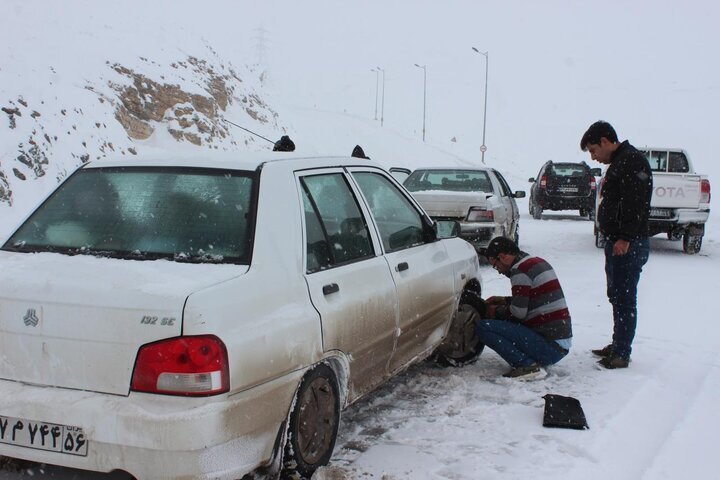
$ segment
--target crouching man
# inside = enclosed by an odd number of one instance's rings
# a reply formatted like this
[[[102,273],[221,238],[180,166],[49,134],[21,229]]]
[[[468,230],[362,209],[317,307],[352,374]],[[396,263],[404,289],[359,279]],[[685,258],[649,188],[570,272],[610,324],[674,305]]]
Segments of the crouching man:
[[[571,346],[572,331],[570,314],[558,279],[551,265],[541,258],[522,252],[512,240],[502,237],[492,239],[486,250],[486,256],[489,262],[498,272],[510,278],[512,297],[491,297],[486,300],[487,308],[485,318],[476,324],[477,334],[483,343],[494,350],[513,368],[502,376],[513,378],[535,378],[544,374],[542,367],[556,363],[566,356]]]

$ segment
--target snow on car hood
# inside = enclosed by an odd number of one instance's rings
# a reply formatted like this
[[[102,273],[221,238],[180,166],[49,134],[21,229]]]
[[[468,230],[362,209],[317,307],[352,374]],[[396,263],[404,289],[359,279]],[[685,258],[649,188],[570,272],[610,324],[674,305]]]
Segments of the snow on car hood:
[[[474,192],[459,192],[431,190],[433,191],[420,191],[412,192],[413,197],[418,201],[426,212],[432,217],[446,217],[463,218],[467,216],[470,207],[474,207],[487,208],[488,202],[488,198],[493,194]]]
[[[194,264],[178,263],[166,260],[140,261],[64,255],[52,253],[22,253],[0,252],[0,378],[38,384],[122,394],[128,393],[134,362],[139,346],[161,339],[182,334],[182,317],[185,300],[192,293],[245,273],[249,267],[240,265]]]

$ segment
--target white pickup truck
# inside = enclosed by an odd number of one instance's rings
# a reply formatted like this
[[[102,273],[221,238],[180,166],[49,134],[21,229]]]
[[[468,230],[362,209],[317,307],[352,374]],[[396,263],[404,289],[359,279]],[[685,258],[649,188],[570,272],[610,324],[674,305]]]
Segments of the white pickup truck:
[[[695,173],[693,166],[687,153],[683,149],[659,147],[646,147],[640,149],[647,157],[653,173],[653,190],[649,221],[649,229],[650,237],[664,232],[670,240],[683,240],[683,251],[688,254],[694,254],[700,251],[704,234],[704,225],[708,218],[711,193],[709,180],[707,176]],[[602,246],[603,240],[596,227],[595,231],[597,247]]]

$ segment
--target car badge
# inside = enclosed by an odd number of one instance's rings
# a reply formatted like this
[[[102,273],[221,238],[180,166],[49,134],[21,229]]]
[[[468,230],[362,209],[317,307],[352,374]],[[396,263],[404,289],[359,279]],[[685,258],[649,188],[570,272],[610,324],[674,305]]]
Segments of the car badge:
[[[36,314],[36,310],[32,308],[31,308],[27,310],[27,312],[23,318],[23,320],[26,326],[29,326],[36,327],[39,322],[39,319]]]

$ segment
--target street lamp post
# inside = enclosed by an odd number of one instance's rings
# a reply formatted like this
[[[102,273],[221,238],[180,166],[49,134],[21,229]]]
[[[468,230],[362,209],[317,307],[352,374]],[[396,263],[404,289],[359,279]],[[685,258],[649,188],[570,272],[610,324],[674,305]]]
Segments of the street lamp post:
[[[375,111],[374,120],[378,119],[377,115],[378,111],[378,102],[379,82],[379,70],[378,70],[374,68],[370,70],[376,73],[376,86],[375,107]]]
[[[488,51],[484,52],[479,51],[476,47],[472,47],[472,50],[484,56],[486,60],[485,83],[484,105],[483,120],[483,130],[481,150],[481,160],[483,164],[485,163],[484,158],[485,152],[487,149],[485,142],[486,123],[487,101],[487,97],[488,75],[489,64]]]
[[[382,88],[381,109],[381,127],[383,126],[384,120],[384,102],[385,80],[385,70],[379,67],[376,67],[378,71],[382,72]]]
[[[419,68],[423,69],[424,86],[423,91],[423,133],[422,138],[423,136],[423,142],[425,142],[426,122],[426,69],[426,65],[420,65],[416,63],[415,66]]]

